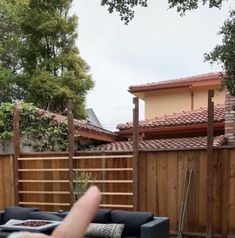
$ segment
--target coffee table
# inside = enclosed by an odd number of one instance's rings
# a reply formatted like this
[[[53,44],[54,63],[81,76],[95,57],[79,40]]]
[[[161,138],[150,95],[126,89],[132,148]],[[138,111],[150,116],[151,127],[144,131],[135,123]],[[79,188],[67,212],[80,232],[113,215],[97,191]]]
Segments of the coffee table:
[[[2,232],[9,232],[20,231],[37,232],[44,233],[48,234],[50,232],[57,226],[62,223],[61,222],[61,221],[42,220],[41,220],[30,219],[26,220],[11,220],[5,224],[4,225],[0,225],[0,228]]]

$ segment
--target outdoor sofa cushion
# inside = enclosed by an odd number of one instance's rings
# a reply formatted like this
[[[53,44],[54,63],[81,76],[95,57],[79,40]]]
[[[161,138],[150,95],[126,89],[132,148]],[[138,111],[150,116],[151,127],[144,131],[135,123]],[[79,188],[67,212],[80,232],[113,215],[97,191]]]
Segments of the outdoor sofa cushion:
[[[96,212],[96,214],[92,221],[92,223],[110,223],[111,221],[111,213],[110,215],[111,209],[98,209]]]
[[[5,210],[3,219],[3,223],[5,223],[11,219],[24,220],[29,219],[29,216],[30,212],[33,212],[41,210],[37,208],[27,208],[23,207],[11,206],[12,207],[7,207]]]
[[[26,219],[32,219],[47,220],[58,221],[62,221],[63,219],[63,218],[56,215],[45,212],[35,211],[37,212],[31,212],[29,213],[29,217]]]
[[[118,210],[115,210],[111,211],[111,219],[112,223],[118,223],[125,224],[124,230],[122,236],[124,237],[128,237],[132,236],[136,237],[140,237],[141,229],[141,225],[142,225],[153,220],[155,218],[154,217],[153,213],[149,212],[138,212],[128,211]]]

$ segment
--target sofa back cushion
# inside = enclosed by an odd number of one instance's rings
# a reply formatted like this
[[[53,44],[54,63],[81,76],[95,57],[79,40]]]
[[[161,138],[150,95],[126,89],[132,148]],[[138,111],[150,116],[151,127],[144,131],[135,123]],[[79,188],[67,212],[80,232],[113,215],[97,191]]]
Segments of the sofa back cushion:
[[[29,219],[47,220],[58,221],[62,221],[63,219],[63,218],[54,214],[51,214],[47,212],[40,212],[36,211],[38,212],[30,212],[29,215]]]
[[[122,235],[123,237],[134,236],[139,237],[140,235],[141,229],[141,225],[153,220],[154,218],[153,213],[149,212],[140,212],[126,211],[118,210],[114,210],[112,211],[111,212],[111,219],[112,223],[118,223],[125,224],[124,230]]]
[[[29,219],[29,213],[33,211],[38,211],[41,209],[35,208],[29,208],[14,206],[10,207],[8,207],[5,209],[3,222],[5,223],[11,219],[13,219],[24,220]]]
[[[95,216],[92,221],[92,223],[110,223],[111,219],[111,214],[110,216],[111,209],[98,209]]]

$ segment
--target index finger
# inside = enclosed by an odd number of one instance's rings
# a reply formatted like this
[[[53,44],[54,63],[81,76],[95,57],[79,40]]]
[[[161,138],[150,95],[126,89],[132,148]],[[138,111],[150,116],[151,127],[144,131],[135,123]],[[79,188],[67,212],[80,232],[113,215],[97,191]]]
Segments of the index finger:
[[[62,224],[61,224],[56,228],[52,234],[52,238],[78,238],[83,237],[86,230],[88,226],[95,214],[97,209],[98,209],[101,199],[101,194],[97,187],[93,186],[88,189],[88,190],[84,196],[78,201],[74,204],[68,215],[64,220]]]

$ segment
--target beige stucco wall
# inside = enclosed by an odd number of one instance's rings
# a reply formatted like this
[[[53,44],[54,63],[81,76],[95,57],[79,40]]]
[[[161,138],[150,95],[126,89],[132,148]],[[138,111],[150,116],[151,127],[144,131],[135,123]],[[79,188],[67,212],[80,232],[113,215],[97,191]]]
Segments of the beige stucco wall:
[[[189,90],[183,89],[176,89],[174,90],[163,90],[156,92],[150,92],[145,94],[145,119],[150,119],[154,117],[159,116],[170,114],[181,111],[186,110],[190,107],[191,103],[189,99],[190,99],[190,94]]]
[[[198,89],[194,90],[194,108],[197,109],[201,107],[206,107],[208,102],[208,91],[204,89],[204,90],[203,90]],[[214,98],[213,100],[215,105],[218,104],[224,104],[225,102],[225,92],[220,90],[215,90],[214,93]]]
[[[145,108],[145,119],[151,119],[157,116],[170,115],[168,114],[178,113],[183,111],[187,111],[191,110],[191,93],[189,88],[182,88],[178,89],[171,89],[161,90],[153,92],[146,92],[144,96]],[[199,88],[193,89],[194,95],[194,109],[197,109],[201,107],[206,107],[208,102],[208,88]],[[215,104],[223,104],[225,101],[225,95],[224,91],[215,90],[215,95],[214,100]]]

